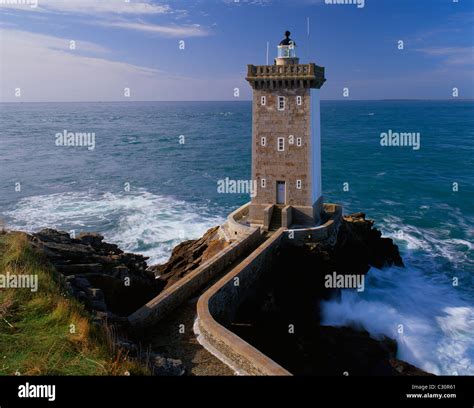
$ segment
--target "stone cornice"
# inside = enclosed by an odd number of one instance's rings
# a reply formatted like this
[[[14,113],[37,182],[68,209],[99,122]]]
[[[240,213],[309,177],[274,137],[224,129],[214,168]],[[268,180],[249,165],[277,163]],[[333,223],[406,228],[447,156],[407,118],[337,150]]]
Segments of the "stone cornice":
[[[268,89],[291,88],[319,88],[325,83],[324,68],[313,63],[308,64],[269,65],[254,66],[256,65],[248,65],[248,71],[246,79],[254,89]]]

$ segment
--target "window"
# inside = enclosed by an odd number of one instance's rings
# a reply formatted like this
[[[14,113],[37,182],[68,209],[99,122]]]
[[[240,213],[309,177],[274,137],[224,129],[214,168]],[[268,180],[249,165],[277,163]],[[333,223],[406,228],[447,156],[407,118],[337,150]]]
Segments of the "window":
[[[301,180],[297,179],[299,180],[296,180],[296,187],[297,189],[301,189],[302,188],[302,184]]]
[[[266,137],[261,137],[261,146],[265,147],[266,145]]]
[[[298,147],[301,147],[302,145],[302,139],[303,138],[299,137],[296,139],[296,143]]]
[[[280,151],[284,151],[284,138],[280,137],[278,139],[277,150]]]
[[[262,178],[261,181],[261,186],[262,188],[266,188],[266,179]]]
[[[302,96],[297,96],[296,99],[297,105],[300,106],[302,105]]]
[[[278,96],[278,110],[281,111],[285,110],[285,97],[283,96]]]
[[[261,96],[261,105],[264,106],[266,105],[266,96]]]

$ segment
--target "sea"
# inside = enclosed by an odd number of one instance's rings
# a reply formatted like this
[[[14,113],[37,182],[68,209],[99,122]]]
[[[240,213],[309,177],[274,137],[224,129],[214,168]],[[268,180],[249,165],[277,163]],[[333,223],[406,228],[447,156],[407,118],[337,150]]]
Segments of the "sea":
[[[184,240],[197,238],[209,228],[223,222],[227,214],[249,200],[249,192],[217,189],[222,180],[249,180],[251,176],[251,103],[247,101],[226,102],[34,103],[0,103],[0,218],[11,229],[37,231],[43,228],[54,228],[71,232],[96,231],[125,250],[149,256],[149,264],[164,263],[176,244]],[[343,204],[345,213],[363,211],[387,237],[393,238],[399,248],[406,267],[372,268],[366,278],[365,291],[344,290],[340,299],[323,303],[323,324],[349,325],[366,329],[376,338],[385,335],[396,339],[399,346],[398,357],[434,374],[455,375],[474,375],[474,102],[470,101],[323,101],[321,107],[322,149],[322,187],[325,201]],[[383,133],[419,133],[419,145],[380,145]],[[95,144],[68,146],[60,142],[60,134],[88,133]]]

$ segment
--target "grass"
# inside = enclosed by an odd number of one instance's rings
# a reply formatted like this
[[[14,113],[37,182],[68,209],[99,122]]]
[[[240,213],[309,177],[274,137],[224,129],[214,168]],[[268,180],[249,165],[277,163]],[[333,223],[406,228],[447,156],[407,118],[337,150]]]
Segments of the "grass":
[[[30,247],[27,235],[19,232],[0,233],[0,273],[38,275],[38,292],[33,292],[28,288],[18,288],[0,289],[0,375],[145,375],[150,373],[146,368],[114,348],[111,332],[91,324],[91,317],[79,302],[65,295],[56,272],[39,253]]]

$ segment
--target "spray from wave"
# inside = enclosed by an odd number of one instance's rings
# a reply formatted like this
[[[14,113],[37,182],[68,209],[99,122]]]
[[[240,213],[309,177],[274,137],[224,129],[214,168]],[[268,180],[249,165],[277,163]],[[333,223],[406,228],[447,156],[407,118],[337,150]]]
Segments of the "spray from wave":
[[[402,256],[406,264],[406,268],[392,267],[379,270],[372,268],[366,277],[365,292],[361,293],[350,290],[343,290],[340,299],[322,302],[322,324],[338,326],[349,326],[366,329],[375,338],[385,335],[398,341],[398,357],[434,374],[443,375],[474,375],[474,308],[472,298],[471,278],[465,267],[472,262],[471,255],[472,246],[467,240],[444,237],[435,231],[403,225],[403,235],[396,234],[402,223],[396,222],[384,223],[385,231],[394,238],[402,248]],[[449,275],[446,270],[456,271]]]
[[[33,232],[45,227],[68,231],[99,231],[109,242],[116,243],[123,250],[142,254],[150,257],[149,264],[161,263],[167,260],[173,247],[183,240],[199,238],[208,228],[223,223],[223,218],[210,213],[207,208],[201,208],[172,198],[156,195],[143,190],[134,193],[104,194],[70,192],[24,198],[17,203],[14,209],[5,213],[10,228]]]

